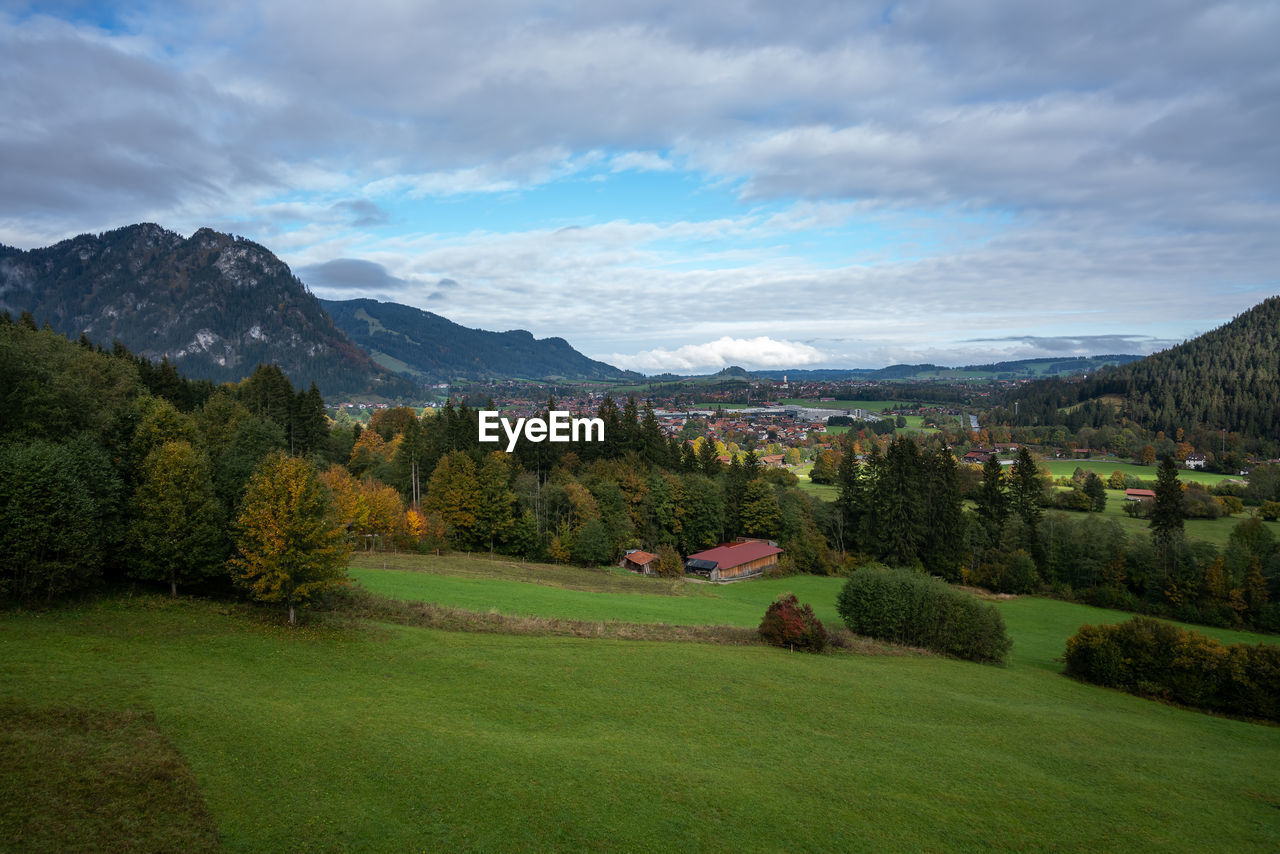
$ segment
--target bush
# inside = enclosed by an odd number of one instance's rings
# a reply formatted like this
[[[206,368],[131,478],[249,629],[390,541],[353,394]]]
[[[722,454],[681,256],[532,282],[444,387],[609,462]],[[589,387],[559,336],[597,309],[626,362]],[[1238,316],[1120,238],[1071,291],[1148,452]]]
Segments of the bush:
[[[1067,674],[1079,679],[1137,694],[1169,700],[1191,706],[1253,717],[1280,720],[1280,647],[1272,645],[1223,644],[1204,635],[1148,617],[1135,617],[1127,622],[1108,626],[1085,625],[1067,642],[1065,661]]]
[[[837,611],[852,632],[892,642],[923,647],[951,656],[980,662],[1003,663],[1012,646],[999,611],[992,604],[982,602],[970,594],[954,589],[939,579],[903,570],[864,568],[855,572],[843,587],[837,601]]]
[[[758,631],[762,639],[772,645],[820,653],[826,649],[829,638],[824,626],[808,604],[801,604],[794,594],[789,593],[778,597],[767,609]]]

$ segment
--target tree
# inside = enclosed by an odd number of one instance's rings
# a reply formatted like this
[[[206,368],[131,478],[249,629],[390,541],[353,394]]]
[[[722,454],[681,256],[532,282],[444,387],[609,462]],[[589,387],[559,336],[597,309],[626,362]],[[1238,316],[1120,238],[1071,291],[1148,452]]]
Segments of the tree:
[[[1106,488],[1101,478],[1094,472],[1090,472],[1084,480],[1083,491],[1090,498],[1092,512],[1101,512],[1105,510],[1107,498],[1106,493]]]
[[[486,534],[479,532],[479,522],[481,494],[474,461],[463,451],[452,451],[438,462],[430,478],[423,506],[427,513],[436,515],[448,525],[455,541],[467,547],[474,547],[481,544],[486,538]]]
[[[659,576],[670,578],[681,578],[684,574],[684,565],[677,551],[670,544],[662,544],[657,551],[658,562],[656,570]]]
[[[1011,470],[1010,499],[1013,511],[1020,517],[1026,527],[1034,532],[1042,515],[1041,504],[1044,487],[1037,465],[1029,450],[1024,446],[1019,449],[1018,457]]]
[[[875,479],[873,491],[881,557],[892,566],[911,566],[919,559],[921,546],[926,535],[924,513],[922,481],[924,472],[923,465],[916,443],[905,434],[900,434],[891,441],[882,466]]]
[[[1167,568],[1171,559],[1171,552],[1184,527],[1184,514],[1182,489],[1178,479],[1178,470],[1171,456],[1165,456],[1161,462],[1154,490],[1155,498],[1152,506],[1149,526],[1157,549],[1164,558]]]
[[[698,449],[698,463],[700,471],[707,477],[714,477],[721,472],[721,466],[718,460],[715,443],[710,436],[705,436]]]
[[[21,602],[83,592],[100,578],[104,557],[94,495],[78,475],[76,458],[67,447],[38,442],[0,446],[0,598]]]
[[[258,601],[283,603],[288,608],[290,625],[296,623],[295,608],[306,604],[317,593],[347,583],[345,564],[350,550],[336,521],[334,508],[311,463],[276,452],[264,459],[250,478],[236,525],[236,555],[230,560],[236,582]]]
[[[828,642],[828,633],[809,605],[800,603],[794,593],[788,593],[780,596],[769,606],[758,629],[760,637],[771,645],[819,653],[824,651]]]
[[[747,484],[743,493],[740,515],[742,531],[749,536],[771,539],[778,536],[781,522],[781,516],[778,504],[772,488],[767,482],[761,479],[756,479]]]
[[[184,440],[163,443],[147,456],[142,467],[142,479],[134,494],[134,520],[129,534],[138,558],[130,573],[139,578],[168,581],[171,595],[176,598],[178,583],[211,576],[220,571],[225,555],[222,523],[224,517],[215,493],[207,456]]]
[[[997,529],[1003,525],[1008,512],[1008,499],[1003,480],[1004,473],[1003,467],[993,454],[983,465],[983,482],[976,501],[978,515]]]

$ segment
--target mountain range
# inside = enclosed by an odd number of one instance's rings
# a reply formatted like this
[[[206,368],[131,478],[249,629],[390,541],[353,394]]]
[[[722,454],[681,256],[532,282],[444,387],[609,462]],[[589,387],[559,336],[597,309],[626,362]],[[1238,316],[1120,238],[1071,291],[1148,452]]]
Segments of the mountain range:
[[[463,327],[439,315],[408,306],[365,299],[340,301],[320,300],[338,327],[384,367],[426,380],[505,377],[531,379],[640,380],[641,376],[583,356],[560,337],[536,339],[524,329],[500,333]]]
[[[240,380],[261,363],[276,363],[301,387],[314,382],[326,397],[368,393],[389,397],[418,397],[424,381],[509,377],[607,380],[639,377],[585,357],[560,338],[537,340],[523,330],[497,333],[465,328],[442,317],[405,306],[368,300],[319,301],[274,253],[251,241],[203,227],[188,238],[146,222],[95,235],[83,234],[48,247],[26,250],[0,245],[0,311],[25,312],[70,338],[83,336],[106,348],[118,341],[132,351],[155,360],[167,359],[188,377],[222,382]]]

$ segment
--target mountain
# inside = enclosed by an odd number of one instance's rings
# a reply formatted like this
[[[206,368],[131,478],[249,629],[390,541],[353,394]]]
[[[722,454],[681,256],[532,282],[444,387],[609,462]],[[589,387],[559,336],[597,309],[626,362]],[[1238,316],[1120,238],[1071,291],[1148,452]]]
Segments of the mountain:
[[[366,299],[340,301],[320,300],[320,304],[331,314],[336,325],[383,366],[409,376],[432,381],[502,377],[532,379],[556,378],[595,380],[631,380],[642,376],[587,358],[559,337],[536,339],[524,329],[499,333],[464,327],[438,315],[412,307]]]
[[[1001,411],[998,416],[1016,424],[1065,424],[1075,430],[1082,426],[1099,427],[1125,417],[1153,432],[1162,431],[1171,436],[1182,430],[1238,432],[1257,439],[1280,440],[1280,297],[1272,297],[1218,328],[1196,338],[1129,364],[1103,369],[1078,382],[1055,380],[1031,384],[1008,403],[1009,410],[1017,400],[1017,412]]]
[[[1093,372],[1107,365],[1125,364],[1143,358],[1137,355],[1102,355],[1075,357],[1045,357],[958,367],[947,367],[929,363],[914,365],[897,364],[877,369],[800,369],[755,371],[753,377],[780,380],[785,376],[789,380],[798,382],[811,381],[819,382],[847,380],[860,381],[961,380],[1021,379],[1059,376],[1063,377]]]
[[[138,224],[99,234],[84,234],[49,247],[24,251],[0,245],[0,307],[14,314],[25,311],[71,339],[84,334],[92,341],[109,347],[117,340],[134,352],[157,360],[165,356],[187,376],[220,382],[240,380],[258,364],[275,362],[303,388],[314,381],[325,396],[367,391],[392,396],[413,392],[413,384],[380,368],[336,327],[319,303],[283,262],[259,244],[203,227],[188,239],[153,224]]]

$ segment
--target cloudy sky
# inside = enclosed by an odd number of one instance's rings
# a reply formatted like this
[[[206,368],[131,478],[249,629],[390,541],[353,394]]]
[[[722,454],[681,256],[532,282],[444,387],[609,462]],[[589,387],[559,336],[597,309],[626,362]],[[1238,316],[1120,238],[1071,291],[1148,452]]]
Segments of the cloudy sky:
[[[252,238],[276,252],[321,297],[394,299],[475,327],[563,336],[586,354],[647,373],[745,367],[851,367],[927,361],[956,364],[1045,355],[1152,351],[1209,329],[1280,290],[1280,3],[969,0],[934,2],[624,0],[620,2],[339,0],[102,3],[0,0],[0,242],[26,248],[146,220],[186,234],[206,225]]]

